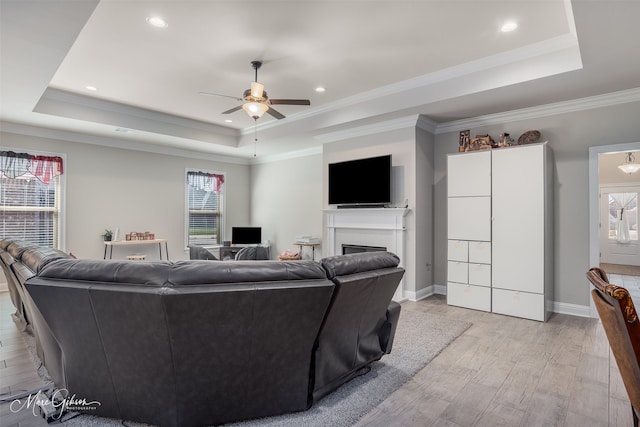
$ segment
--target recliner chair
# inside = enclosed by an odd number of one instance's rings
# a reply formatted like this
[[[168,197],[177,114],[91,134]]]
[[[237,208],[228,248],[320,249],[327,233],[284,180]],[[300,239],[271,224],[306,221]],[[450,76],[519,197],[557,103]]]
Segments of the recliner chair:
[[[190,260],[219,260],[212,253],[205,248],[200,246],[194,245],[189,245]]]
[[[250,247],[245,247],[239,250],[236,255],[235,258],[236,261],[241,260],[269,260],[269,255],[268,248],[261,246],[252,246]]]
[[[325,258],[320,261],[328,276],[336,285],[327,316],[319,333],[314,364],[314,387],[310,398],[315,402],[355,377],[367,371],[369,365],[391,351],[396,329],[400,314],[401,305],[391,300],[406,270],[398,266],[400,260],[395,254],[388,252],[364,252]]]

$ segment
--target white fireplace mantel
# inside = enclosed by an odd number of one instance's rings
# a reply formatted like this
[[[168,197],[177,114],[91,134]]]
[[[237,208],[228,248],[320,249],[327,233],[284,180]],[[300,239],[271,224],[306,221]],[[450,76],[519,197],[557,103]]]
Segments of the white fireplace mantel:
[[[386,247],[388,251],[397,255],[400,259],[400,266],[404,267],[405,249],[405,218],[410,210],[406,208],[355,208],[351,209],[324,209],[326,229],[325,239],[327,244],[325,246],[329,256],[342,254],[342,244],[349,244]],[[394,296],[394,300],[402,300],[404,294],[403,279]]]

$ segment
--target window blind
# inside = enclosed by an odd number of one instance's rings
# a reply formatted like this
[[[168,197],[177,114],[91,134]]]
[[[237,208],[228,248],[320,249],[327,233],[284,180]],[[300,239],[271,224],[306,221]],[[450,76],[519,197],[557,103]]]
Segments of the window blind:
[[[221,242],[222,195],[224,178],[223,175],[211,174],[203,172],[189,171],[187,174],[187,216],[188,220],[187,231],[187,245],[215,245]]]
[[[59,213],[58,198],[59,178],[55,177],[46,184],[28,172],[27,174],[14,178],[9,178],[5,176],[0,176],[0,236],[22,239],[42,246],[53,247],[58,247],[58,225]]]

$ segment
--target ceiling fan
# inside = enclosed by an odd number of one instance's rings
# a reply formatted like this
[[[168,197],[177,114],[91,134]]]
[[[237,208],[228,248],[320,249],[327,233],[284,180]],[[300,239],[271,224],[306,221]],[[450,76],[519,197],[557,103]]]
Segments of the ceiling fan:
[[[255,72],[255,81],[251,82],[251,88],[244,91],[242,98],[232,96],[203,92],[199,93],[203,95],[214,96],[220,96],[232,98],[238,101],[245,101],[243,104],[223,112],[221,114],[229,114],[239,110],[243,109],[255,120],[261,117],[265,112],[277,119],[282,119],[286,117],[275,109],[270,105],[310,105],[309,99],[270,99],[264,89],[264,85],[258,82],[257,76],[258,72],[262,65],[262,61],[252,61],[251,65]]]

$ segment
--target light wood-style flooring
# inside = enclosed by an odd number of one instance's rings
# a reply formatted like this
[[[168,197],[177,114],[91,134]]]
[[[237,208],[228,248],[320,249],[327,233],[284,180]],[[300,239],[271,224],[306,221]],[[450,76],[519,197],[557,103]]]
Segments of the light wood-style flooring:
[[[557,314],[545,323],[448,306],[444,296],[433,296],[421,301],[403,303],[403,310],[425,311],[453,319],[468,321],[474,324],[414,377],[359,422],[359,426],[564,426],[630,426],[632,422],[629,402],[603,330],[598,320]],[[0,294],[0,393],[11,393],[36,386],[38,380],[27,350],[22,343],[19,332],[10,317],[13,308],[6,291]],[[0,405],[0,426],[46,426],[45,421],[27,412],[12,414],[6,403]]]
[[[413,378],[360,421],[358,426],[520,426],[524,427],[537,426],[632,426],[632,418],[630,404],[600,320],[555,314],[545,323],[447,306],[445,296],[433,296],[417,303],[403,303],[403,310],[423,310],[449,318],[469,321],[474,324]]]

